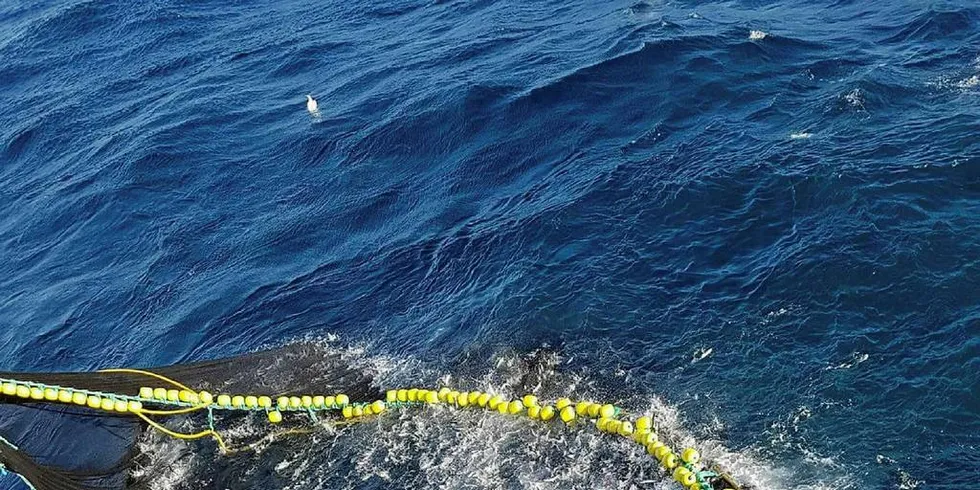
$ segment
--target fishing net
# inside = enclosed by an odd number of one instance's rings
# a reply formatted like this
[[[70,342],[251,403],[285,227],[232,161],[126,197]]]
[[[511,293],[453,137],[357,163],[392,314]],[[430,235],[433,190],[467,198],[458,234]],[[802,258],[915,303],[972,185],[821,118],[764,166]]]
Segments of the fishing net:
[[[25,482],[37,490],[106,489],[138,488],[138,484],[129,477],[130,470],[140,465],[140,455],[133,446],[149,425],[131,411],[123,412],[90,407],[54,399],[19,397],[14,394],[0,397],[0,463],[6,471],[20,475]],[[192,388],[195,393],[263,393],[272,398],[293,397],[307,393],[343,393],[352,401],[376,400],[382,395],[371,385],[371,378],[315,343],[295,343],[278,348],[230,358],[146,369],[146,373],[152,373]],[[150,387],[165,388],[172,394],[174,387],[138,370],[131,372],[67,372],[33,373],[0,372],[0,378],[44,392],[103,394],[100,399],[116,398],[115,402],[139,399],[140,390]],[[219,426],[255,414],[232,410],[198,411],[175,415],[176,425]],[[72,448],[78,441],[97,441],[99,448]],[[169,402],[153,404],[154,400],[144,400],[147,406],[156,405],[167,408],[181,408]]]
[[[105,370],[92,373],[0,373],[0,436],[0,465],[37,490],[183,488],[187,483],[150,483],[147,467],[161,459],[152,454],[161,444],[145,446],[141,443],[154,438],[195,440],[176,441],[181,449],[173,458],[175,468],[181,459],[209,455],[202,472],[187,476],[197,488],[289,487],[262,460],[288,460],[287,452],[337,451],[348,447],[369,457],[353,464],[370,464],[372,448],[355,448],[330,438],[364,421],[383,421],[387,413],[402,409],[429,409],[428,415],[442,423],[453,423],[452,414],[478,411],[498,413],[502,420],[532,420],[546,425],[547,430],[568,432],[570,426],[639,444],[643,454],[660,462],[654,466],[688,490],[739,489],[731,478],[703,462],[695,449],[672,450],[679,441],[660,440],[651,416],[631,413],[615,405],[557,397],[547,401],[530,394],[512,397],[503,392],[527,393],[542,388],[548,354],[531,360],[523,375],[503,391],[456,391],[443,381],[428,380],[433,389],[411,388],[380,390],[372,373],[353,358],[316,342],[302,342],[238,357],[155,368]],[[446,444],[430,447],[431,434],[395,432],[393,424],[375,439],[406,438],[421,450],[445,451]],[[348,488],[388,488],[395,475],[375,475]],[[315,478],[321,482],[334,477],[320,472]],[[384,458],[397,463],[399,456],[390,452]],[[316,471],[333,471],[328,465],[317,465]],[[329,438],[315,431],[326,426]],[[489,440],[485,445],[493,449],[499,441]],[[230,430],[247,426],[258,430]],[[405,414],[388,418],[405,420]]]

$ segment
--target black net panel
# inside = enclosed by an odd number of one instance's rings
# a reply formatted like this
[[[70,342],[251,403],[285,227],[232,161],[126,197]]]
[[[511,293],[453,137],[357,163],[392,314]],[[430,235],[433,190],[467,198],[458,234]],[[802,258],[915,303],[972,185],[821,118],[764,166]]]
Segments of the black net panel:
[[[0,461],[9,471],[22,475],[38,490],[101,490],[131,488],[128,472],[140,460],[133,446],[146,426],[136,416],[10,397],[0,397],[0,435],[17,446],[6,443],[0,444]],[[372,384],[371,377],[340,354],[318,343],[295,343],[278,348],[229,358],[145,369],[180,382],[195,390],[207,390],[214,394],[255,394],[272,396],[309,394],[330,395],[344,392],[353,401],[370,401],[383,396]],[[86,373],[59,372],[33,373],[0,372],[0,377],[72,388],[135,396],[143,386],[170,388],[165,382],[139,374],[90,372]],[[223,414],[216,423],[220,432],[222,421],[247,415]],[[187,416],[201,418],[203,414]]]
[[[0,434],[5,440],[0,442],[0,461],[9,471],[22,475],[38,489],[125,489],[126,471],[134,457],[133,442],[141,433],[141,425],[135,420],[122,417],[101,417],[93,411],[55,405],[35,404],[1,404],[0,409]]]

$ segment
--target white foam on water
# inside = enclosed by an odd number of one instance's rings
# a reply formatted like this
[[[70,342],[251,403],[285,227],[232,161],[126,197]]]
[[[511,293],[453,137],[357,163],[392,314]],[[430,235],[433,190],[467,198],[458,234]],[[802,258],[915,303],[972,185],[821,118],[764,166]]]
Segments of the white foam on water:
[[[765,32],[760,30],[751,30],[749,34],[749,39],[752,40],[761,40],[765,39],[768,35],[769,34]]]
[[[825,367],[824,370],[831,370],[850,369],[868,360],[870,356],[867,353],[853,352],[848,360],[837,364]]]
[[[767,325],[778,319],[788,315],[797,314],[801,312],[801,307],[796,304],[790,304],[771,311],[766,312],[761,320],[761,325]]]
[[[913,490],[917,488],[923,481],[914,479],[913,477],[903,470],[899,470],[899,477],[898,490]]]
[[[137,449],[149,463],[145,465],[136,464],[131,471],[133,479],[147,481],[150,490],[167,490],[179,487],[181,483],[192,479],[193,473],[198,457],[194,447],[182,441],[163,436],[156,432],[146,431],[137,444]]]
[[[898,490],[914,490],[925,482],[912,477],[909,473],[899,466],[899,462],[889,457],[879,454],[876,457],[876,462],[880,465],[890,467],[894,467],[894,470],[897,480],[894,488]]]
[[[556,488],[681,489],[643,448],[629,440],[598,432],[590,421],[571,428],[556,422],[546,424],[524,417],[508,416],[478,408],[461,410],[439,405],[392,410],[348,425],[324,418],[308,435],[286,438],[266,437],[271,427],[258,415],[230,427],[218,426],[231,447],[238,441],[253,440],[252,447],[284,482],[287,489],[362,488],[366,486],[392,486],[408,488],[547,489]],[[529,386],[547,401],[564,395],[574,399],[599,400],[593,379],[557,371],[563,360],[552,351],[497,354],[486,371],[441,373],[418,359],[373,352],[367,345],[340,345],[335,338],[319,340],[327,356],[336,356],[374,376],[380,388],[449,385],[518,399]],[[697,446],[704,460],[718,463],[740,482],[769,490],[856,488],[850,480],[833,477],[826,483],[799,484],[790,470],[772,465],[758,449],[731,450],[723,441],[710,437],[695,437],[685,422],[681,409],[648,392],[622,404],[631,413],[652,413],[660,438],[676,449]],[[150,465],[139,470],[141,478],[153,474],[154,489],[192,487],[199,471],[201,446],[149,433],[140,442],[140,450],[149,457]],[[699,433],[723,433],[724,425],[717,417]],[[798,422],[808,416],[809,410],[804,406],[794,414]],[[287,451],[264,452],[275,444],[288,444]]]
[[[969,72],[956,75],[945,75],[932,82],[928,82],[927,85],[943,90],[953,90],[963,92],[975,92],[975,89],[980,88],[980,55],[971,63]]]
[[[841,97],[851,106],[856,108],[860,110],[865,110],[865,102],[863,93],[860,88],[855,88]]]
[[[980,74],[977,74],[964,79],[958,81],[954,83],[955,87],[963,89],[968,89],[980,86]]]
[[[691,364],[695,363],[708,357],[713,353],[713,347],[701,347],[696,350],[692,357]]]
[[[980,87],[980,73],[974,73],[973,75],[957,80],[953,84],[956,88],[963,89],[971,89]],[[971,68],[976,72],[980,72],[980,54],[972,61]]]

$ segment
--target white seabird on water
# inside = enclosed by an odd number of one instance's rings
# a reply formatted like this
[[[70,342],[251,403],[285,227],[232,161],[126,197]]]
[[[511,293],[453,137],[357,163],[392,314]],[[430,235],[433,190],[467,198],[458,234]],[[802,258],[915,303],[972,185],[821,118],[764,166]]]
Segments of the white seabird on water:
[[[317,100],[313,99],[311,95],[307,95],[307,109],[310,114],[314,115],[318,114],[318,105]]]

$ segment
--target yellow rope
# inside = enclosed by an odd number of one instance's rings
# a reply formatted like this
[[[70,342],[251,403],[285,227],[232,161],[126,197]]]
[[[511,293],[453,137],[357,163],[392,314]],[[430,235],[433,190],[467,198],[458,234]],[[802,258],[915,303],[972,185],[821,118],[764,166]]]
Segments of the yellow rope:
[[[185,385],[177,381],[162,375],[148,371],[136,369],[120,368],[108,369],[101,370],[98,372],[111,373],[119,373],[138,374],[152,377],[171,384],[189,392],[197,393]],[[143,414],[160,415],[175,415],[193,412],[209,406],[209,404],[201,404],[193,406],[170,410],[162,410],[142,409]]]
[[[139,411],[132,412],[142,419],[155,429],[165,434],[178,439],[187,440],[197,439],[208,436],[212,436],[216,441],[223,454],[227,454],[230,452],[220,435],[215,431],[210,429],[191,434],[185,434],[172,431],[154,421]]]
[[[161,432],[172,437],[185,440],[191,440],[209,436],[214,438],[224,454],[230,453],[221,436],[216,431],[209,429],[191,434],[183,434],[170,430],[149,418],[145,414],[158,415],[175,415],[193,412],[209,406],[209,404],[203,403],[194,406],[171,410],[163,410],[141,409],[133,412],[152,427]],[[192,389],[181,383],[168,377],[148,371],[138,369],[117,368],[113,369],[105,369],[98,371],[105,373],[120,373],[144,375],[163,381],[184,390],[195,393]]]
[[[165,376],[155,373],[143,370],[122,368],[117,368],[113,369],[104,369],[97,372],[106,373],[119,373],[138,374],[152,377],[164,381],[187,391],[193,392],[195,391],[179,382]]]

